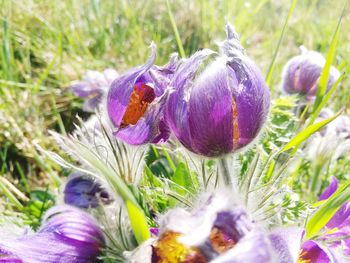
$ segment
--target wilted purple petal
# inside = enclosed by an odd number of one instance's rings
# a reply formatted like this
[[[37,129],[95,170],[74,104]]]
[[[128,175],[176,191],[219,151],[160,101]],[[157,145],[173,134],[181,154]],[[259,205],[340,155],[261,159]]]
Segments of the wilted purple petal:
[[[46,262],[52,263],[67,262],[75,263],[98,262],[98,258],[105,243],[104,237],[102,231],[97,224],[87,213],[69,206],[61,206],[52,208],[48,211],[45,218],[41,229],[36,233],[27,235],[11,240],[0,240],[0,255],[2,262],[29,262],[33,263]],[[20,261],[12,261],[17,258]]]
[[[64,200],[66,204],[72,205],[81,208],[87,208],[91,207],[94,208],[98,206],[101,202],[106,203],[110,203],[111,199],[107,191],[94,179],[86,176],[80,172],[76,172],[71,174],[68,179],[64,191]]]

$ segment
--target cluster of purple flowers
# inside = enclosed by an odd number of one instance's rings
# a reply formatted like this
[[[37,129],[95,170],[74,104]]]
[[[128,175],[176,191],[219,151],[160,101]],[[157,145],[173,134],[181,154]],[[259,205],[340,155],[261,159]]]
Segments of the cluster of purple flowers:
[[[246,147],[257,137],[267,118],[270,105],[270,92],[257,66],[245,53],[233,28],[227,24],[227,39],[221,43],[219,53],[205,48],[186,59],[179,59],[174,54],[165,66],[155,66],[156,46],[151,44],[151,54],[146,63],[121,74],[109,69],[102,73],[90,71],[84,80],[73,85],[72,90],[78,96],[87,99],[83,107],[87,111],[104,110],[108,116],[115,137],[131,145],[165,142],[173,135],[185,148],[196,154],[207,157],[221,157]],[[341,246],[350,254],[350,242],[348,237],[339,241],[339,237],[349,236],[350,212],[349,203],[345,203],[328,223],[319,239],[302,242],[302,229],[286,229],[282,231],[267,231],[252,220],[248,212],[224,194],[209,196],[202,206],[191,212],[179,208],[172,210],[160,220],[159,228],[150,230],[154,236],[129,255],[129,262],[159,263],[164,262],[249,262],[341,262],[333,248]],[[98,262],[102,250],[106,245],[104,234],[98,224],[84,211],[74,207],[89,209],[112,202],[112,197],[100,183],[80,173],[74,173],[68,179],[64,192],[64,201],[68,206],[57,206],[48,211],[39,231],[13,239],[0,240],[0,262]],[[318,53],[310,51],[291,60],[285,68],[283,87],[287,93],[303,93],[309,98],[314,96],[324,62]],[[335,179],[321,196],[321,200],[330,197],[337,188],[337,182]],[[339,75],[333,68],[328,86],[332,86]]]
[[[114,128],[115,136],[129,144],[136,145],[161,142],[167,141],[171,133],[189,150],[197,154],[210,157],[218,157],[242,148],[254,140],[264,124],[268,114],[270,103],[270,94],[262,75],[254,62],[246,56],[237,35],[231,26],[227,24],[227,39],[221,44],[219,53],[206,49],[199,51],[187,59],[178,60],[177,56],[173,56],[167,65],[161,67],[154,65],[156,57],[155,45],[151,46],[152,53],[147,62],[117,77],[112,83],[107,93],[105,105],[109,118]],[[86,86],[81,85],[73,87],[76,94],[84,93]],[[91,88],[91,94],[96,91]]]

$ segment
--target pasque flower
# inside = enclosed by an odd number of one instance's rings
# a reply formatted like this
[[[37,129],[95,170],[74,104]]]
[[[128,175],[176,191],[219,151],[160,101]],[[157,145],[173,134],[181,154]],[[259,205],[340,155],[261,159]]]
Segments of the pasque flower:
[[[167,88],[169,81],[176,67],[176,56],[173,56],[168,64],[163,67],[158,67],[154,65],[156,54],[156,46],[151,44],[152,53],[147,62],[143,65],[130,70],[117,78],[112,84],[108,92],[107,99],[107,103],[106,107],[109,118],[116,129],[115,136],[130,144],[137,145],[148,143],[156,143],[167,140],[169,136],[169,130],[163,114],[163,106],[166,101],[169,91]]]
[[[302,263],[317,262],[332,263],[343,262],[340,258],[340,256],[336,254],[335,248],[340,248],[345,255],[350,255],[350,203],[346,201],[328,222],[322,231],[321,235],[315,240],[308,240],[302,244],[298,262]],[[338,182],[336,178],[332,176],[331,182],[319,198],[319,201],[327,199],[332,196],[338,187]]]
[[[204,263],[208,262],[223,263],[231,263],[240,262],[251,263],[262,262],[266,263],[275,262],[286,262],[294,263],[297,258],[300,245],[301,236],[300,231],[295,231],[287,236],[283,236],[279,233],[272,236],[267,235],[250,217],[247,211],[230,198],[230,193],[222,189],[218,193],[210,195],[200,206],[190,211],[178,208],[169,211],[160,221],[159,233],[158,237],[147,242],[140,248],[137,249],[130,259],[131,262],[155,263],[167,262],[192,263]]]
[[[79,172],[75,172],[70,175],[65,186],[64,191],[64,201],[66,204],[75,206],[81,208],[93,208],[97,207],[97,206],[102,203],[106,204],[112,201],[111,197],[107,191],[102,186],[97,180],[87,176]]]
[[[303,45],[300,49],[301,49],[301,54],[290,59],[284,67],[282,77],[283,80],[282,85],[282,89],[287,93],[291,94],[295,93],[305,95],[308,99],[312,99],[316,94],[320,76],[322,71],[325,64],[325,58],[319,52],[307,50]],[[340,75],[339,71],[335,67],[331,67],[327,86],[327,90],[331,88]]]
[[[58,206],[51,209],[47,212],[39,231],[35,233],[25,235],[21,237],[8,240],[1,237],[0,244],[0,262],[22,262],[39,263],[43,262],[54,263],[88,263],[99,262],[98,257],[105,244],[105,240],[102,231],[94,220],[86,213],[76,208],[68,206]]]
[[[242,47],[239,42],[237,35],[232,26],[227,25],[227,38],[221,45],[220,55],[208,49],[199,51],[180,65],[170,84],[176,91],[169,96],[166,113],[169,125],[173,133],[186,148],[195,153],[206,156],[213,157],[224,155],[244,147],[256,138],[267,117],[270,103],[270,94],[263,77],[254,62],[245,55]],[[212,57],[213,61],[207,62]]]
[[[103,97],[106,93],[110,85],[114,79],[118,77],[118,73],[113,69],[108,68],[101,72],[89,70],[84,77],[82,81],[78,81],[74,83],[71,87],[71,89],[76,96],[86,99],[85,104],[84,102],[83,110],[89,112],[94,112],[95,110],[101,102]]]

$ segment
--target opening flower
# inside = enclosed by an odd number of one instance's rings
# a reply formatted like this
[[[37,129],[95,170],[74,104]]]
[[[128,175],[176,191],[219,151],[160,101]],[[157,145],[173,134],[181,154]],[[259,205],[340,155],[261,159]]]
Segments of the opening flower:
[[[49,262],[67,262],[76,263],[99,262],[98,257],[101,253],[102,248],[105,246],[105,240],[102,231],[94,220],[86,213],[73,207],[65,206],[57,206],[48,211],[43,221],[41,229],[37,232],[33,234],[29,234],[12,240],[0,240],[0,262],[28,262],[32,263]]]
[[[298,263],[308,263],[317,262],[332,263],[343,262],[335,249],[342,250],[344,255],[350,255],[350,204],[349,202],[345,202],[328,222],[317,239],[313,240],[308,240],[302,244],[298,260]],[[327,199],[334,194],[338,187],[338,180],[333,176],[330,184],[320,196],[319,201]]]
[[[180,66],[170,84],[176,91],[170,95],[167,105],[167,118],[172,132],[186,148],[195,153],[210,157],[220,156],[237,150],[247,145],[255,139],[266,120],[270,104],[270,94],[263,77],[255,64],[244,54],[236,33],[231,26],[227,24],[227,40],[221,44],[221,54],[217,55],[213,51],[205,49],[197,52]],[[214,56],[214,60],[204,67],[205,61]]]
[[[76,96],[86,99],[85,104],[84,102],[83,110],[89,112],[94,112],[100,104],[104,95],[105,95],[111,83],[118,77],[118,73],[113,69],[107,69],[103,70],[103,73],[96,71],[88,70],[82,81],[78,81],[71,86],[71,89]]]
[[[314,51],[308,51],[304,46],[300,46],[301,54],[290,59],[284,67],[282,77],[283,80],[282,85],[282,89],[287,93],[291,94],[298,93],[296,94],[306,95],[307,99],[313,99],[316,95],[319,79],[322,71],[325,64],[325,59],[322,54]],[[340,76],[339,72],[336,68],[332,66],[331,68],[327,85],[327,90],[331,88],[336,81]]]
[[[219,193],[213,194],[203,201],[200,206],[190,211],[179,208],[174,209],[168,212],[160,221],[159,237],[151,239],[136,250],[129,258],[130,262],[157,263],[165,262],[198,263],[214,262],[217,263],[238,263],[243,262],[250,263],[263,262],[267,263],[272,262],[285,262],[291,263],[296,261],[299,252],[301,237],[301,231],[297,230],[290,231],[287,236],[283,236],[280,231],[273,236],[266,235],[262,229],[252,220],[244,208],[238,205],[230,198],[230,194],[223,189]]]
[[[152,53],[147,62],[143,65],[129,71],[117,78],[112,84],[107,97],[107,109],[108,115],[113,125],[116,129],[115,136],[130,144],[137,145],[148,143],[155,143],[168,140],[169,132],[163,113],[163,108],[169,91],[167,87],[176,65],[176,56],[173,56],[169,63],[163,67],[158,67],[154,65],[156,54],[156,46],[151,44]]]

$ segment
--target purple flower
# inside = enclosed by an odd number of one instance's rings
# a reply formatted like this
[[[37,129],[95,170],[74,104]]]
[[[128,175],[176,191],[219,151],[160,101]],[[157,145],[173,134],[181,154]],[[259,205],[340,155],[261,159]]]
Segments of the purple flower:
[[[86,99],[86,102],[84,103],[83,110],[89,112],[94,112],[100,103],[104,95],[107,91],[110,85],[114,79],[118,77],[118,73],[113,69],[107,69],[102,72],[94,71],[87,71],[87,72],[82,81],[77,82],[72,85],[71,89],[75,95],[80,97]]]
[[[111,198],[109,194],[101,185],[101,184],[94,179],[86,176],[79,172],[75,172],[77,173],[72,173],[69,177],[64,190],[64,203],[75,206],[81,208],[93,208],[97,207],[101,203],[107,203],[111,202]]]
[[[236,204],[234,200],[228,197],[230,193],[222,188],[221,191],[208,197],[200,206],[191,211],[178,208],[169,211],[160,221],[159,235],[145,243],[134,252],[129,259],[132,262],[156,263],[167,262],[206,263],[206,262],[225,263],[236,263],[243,262],[250,263],[263,262],[267,263],[272,262],[288,262],[292,263],[294,261],[274,261],[278,258],[283,259],[283,256],[288,255],[289,251],[280,256],[277,246],[273,246],[268,236],[252,220],[244,208]],[[299,230],[299,237],[293,239],[300,239],[293,257],[289,257],[296,259],[299,251],[301,236]],[[280,242],[285,245],[290,243],[281,238]],[[286,250],[290,248],[286,245]]]
[[[336,263],[341,262],[331,249],[313,240],[309,240],[305,242],[304,242],[302,246],[300,254],[297,262],[304,263],[310,263],[314,262],[325,263]]]
[[[98,257],[105,244],[105,240],[102,231],[94,220],[86,213],[73,207],[65,206],[58,206],[51,209],[47,212],[40,230],[33,234],[28,234],[12,240],[0,240],[0,262],[28,262],[35,263],[44,262],[53,263],[66,262],[77,263],[98,262]]]
[[[350,202],[345,202],[337,211],[333,216],[328,222],[326,225],[327,230],[337,229],[336,230],[336,232],[342,233],[347,232],[348,236],[350,233],[349,229],[350,225]],[[320,201],[323,200],[327,199],[333,195],[336,191],[338,188],[338,180],[334,177],[331,178],[331,182],[329,185],[321,195],[319,198]],[[329,237],[334,237],[334,233],[330,234],[326,234],[322,237],[326,238]],[[350,237],[348,241],[350,242]],[[347,248],[350,249],[350,247]]]
[[[350,202],[345,202],[335,214],[328,222],[323,230],[323,234],[315,240],[308,240],[302,244],[301,251],[299,257],[299,262],[318,262],[333,263],[342,262],[339,257],[335,252],[334,248],[342,248],[344,254],[350,255],[350,238],[345,238],[350,235]],[[336,178],[332,176],[331,182],[324,192],[320,195],[319,200],[325,200],[332,196],[338,187],[338,182]]]
[[[296,56],[290,59],[285,66],[283,70],[282,78],[283,80],[282,85],[282,89],[287,93],[291,94],[295,93],[299,94],[306,95],[308,99],[312,99],[316,95],[317,89],[318,84],[321,73],[325,64],[325,60],[323,56],[319,53],[314,51],[308,51],[305,47],[301,46],[301,55]],[[330,70],[330,73],[327,86],[327,90],[331,88],[340,75],[338,70],[332,66]]]
[[[213,157],[224,155],[244,147],[256,138],[267,117],[270,104],[270,93],[260,72],[256,65],[243,53],[243,49],[233,28],[227,24],[227,40],[221,44],[221,54],[217,55],[212,51],[207,49],[199,51],[182,64],[176,72],[170,85],[175,88],[175,92],[170,95],[167,105],[167,118],[172,132],[186,148],[195,153],[206,156]],[[204,67],[205,60],[214,56],[214,60]]]
[[[163,105],[165,104],[169,91],[168,87],[169,79],[176,67],[176,58],[174,55],[170,62],[163,67],[158,67],[154,65],[156,54],[156,49],[155,45],[151,45],[152,53],[147,62],[143,65],[135,68],[118,77],[112,84],[107,95],[107,112],[112,123],[116,129],[115,136],[130,144],[137,145],[148,143],[156,143],[167,140],[169,136],[169,130],[163,112]]]

